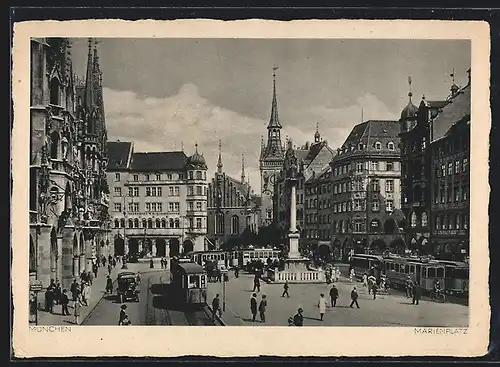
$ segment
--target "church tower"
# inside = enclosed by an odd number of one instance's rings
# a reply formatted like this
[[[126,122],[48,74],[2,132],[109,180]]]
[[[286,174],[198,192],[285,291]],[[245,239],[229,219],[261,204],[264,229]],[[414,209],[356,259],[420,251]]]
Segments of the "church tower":
[[[262,225],[265,226],[271,224],[273,219],[273,202],[274,184],[284,162],[284,154],[283,147],[281,143],[281,132],[282,126],[279,121],[276,91],[276,76],[275,71],[279,68],[275,66],[273,69],[273,93],[270,119],[267,128],[267,145],[263,141],[261,146],[260,165],[262,204],[261,211]]]

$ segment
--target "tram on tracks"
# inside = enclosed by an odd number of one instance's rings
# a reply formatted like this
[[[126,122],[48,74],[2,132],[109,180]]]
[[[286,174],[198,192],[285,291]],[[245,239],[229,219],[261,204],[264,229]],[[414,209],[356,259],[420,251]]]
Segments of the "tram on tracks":
[[[364,273],[369,274],[371,268],[382,269],[383,263],[383,257],[378,255],[362,254],[356,254],[351,257],[350,264],[354,270],[355,277],[361,279]]]
[[[191,260],[193,262],[199,265],[203,266],[205,263],[210,262],[216,263],[219,268],[223,266],[227,268],[234,266],[232,260],[232,252],[228,252],[221,250],[209,250],[207,251],[193,251],[188,253],[187,255]]]
[[[237,251],[237,255],[238,261],[237,265],[241,267],[246,267],[249,263],[259,261],[265,264],[270,258],[272,262],[279,261],[281,252],[280,250],[273,248],[249,248],[247,249],[242,249]]]
[[[186,305],[205,305],[207,302],[207,272],[202,266],[187,259],[178,259],[175,258],[171,260],[171,284],[173,288],[173,294],[177,301]]]
[[[445,276],[444,285],[445,291],[449,294],[458,296],[467,297],[469,293],[469,267],[468,263],[456,261],[439,260],[440,263],[444,264],[445,268]]]

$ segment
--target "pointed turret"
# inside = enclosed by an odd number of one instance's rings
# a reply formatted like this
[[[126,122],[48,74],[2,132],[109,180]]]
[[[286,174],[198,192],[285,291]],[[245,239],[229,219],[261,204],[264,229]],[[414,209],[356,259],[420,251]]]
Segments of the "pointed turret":
[[[319,123],[317,123],[316,126],[316,131],[314,135],[314,139],[315,143],[319,143],[321,138],[321,136],[319,132]]]
[[[275,66],[273,68],[273,89],[272,104],[270,120],[268,125],[268,129],[275,128],[282,128],[282,127],[279,121],[278,110],[276,91],[276,76],[275,72],[278,68],[279,67]]]
[[[221,154],[221,140],[219,140],[219,153],[217,167],[217,172],[220,174],[222,174],[222,170],[223,166]]]
[[[242,154],[242,168],[241,177],[241,181],[244,185],[245,181],[245,167],[244,158],[244,154]]]
[[[88,43],[88,48],[87,67],[85,84],[84,105],[87,112],[90,112],[92,108],[94,100],[93,87],[93,70],[92,47],[92,40],[93,39],[89,38]]]

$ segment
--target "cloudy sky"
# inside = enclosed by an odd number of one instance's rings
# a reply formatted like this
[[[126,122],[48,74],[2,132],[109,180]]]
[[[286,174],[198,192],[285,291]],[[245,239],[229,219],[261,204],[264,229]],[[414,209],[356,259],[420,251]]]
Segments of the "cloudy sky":
[[[224,170],[238,179],[241,171],[241,154],[245,155],[247,174],[255,191],[259,191],[258,157],[260,150],[261,135],[267,136],[266,126],[269,120],[272,94],[272,66],[280,66],[276,73],[279,116],[283,127],[282,138],[288,135],[298,146],[311,141],[317,124],[323,138],[334,148],[342,144],[353,126],[361,122],[362,110],[364,119],[398,119],[401,111],[408,102],[408,76],[412,76],[413,103],[418,104],[423,94],[429,99],[443,99],[448,95],[451,82],[450,75],[454,68],[456,85],[464,85],[467,81],[467,69],[471,66],[470,43],[465,41],[409,40],[309,40],[217,39],[99,39],[98,47],[103,75],[105,109],[109,140],[134,141],[136,151],[180,150],[183,143],[186,154],[193,154],[195,142],[207,160],[210,175],[216,170],[219,138],[222,142]],[[72,50],[75,74],[85,76],[87,45],[87,39],[74,39]]]

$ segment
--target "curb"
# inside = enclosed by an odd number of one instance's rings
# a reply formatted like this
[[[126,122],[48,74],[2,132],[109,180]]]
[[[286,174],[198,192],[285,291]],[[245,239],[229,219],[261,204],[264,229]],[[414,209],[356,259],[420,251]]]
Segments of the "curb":
[[[224,319],[216,314],[215,313],[215,318],[221,325],[222,326],[227,326],[227,324]],[[207,304],[206,307],[208,309],[212,316],[214,315],[212,308]],[[216,326],[218,325],[213,325]]]
[[[77,326],[80,326],[84,324],[84,323],[91,315],[97,307],[102,301],[103,300],[106,293],[103,293],[102,295],[96,303],[90,310],[86,316]],[[115,286],[117,281],[116,278],[113,282],[113,290]]]

